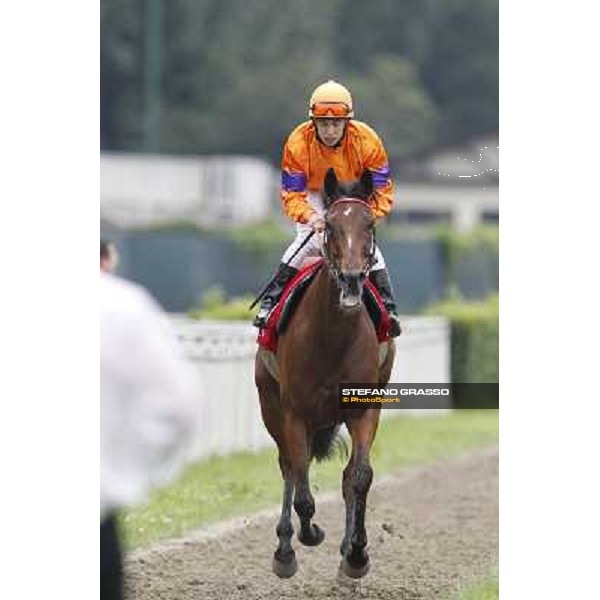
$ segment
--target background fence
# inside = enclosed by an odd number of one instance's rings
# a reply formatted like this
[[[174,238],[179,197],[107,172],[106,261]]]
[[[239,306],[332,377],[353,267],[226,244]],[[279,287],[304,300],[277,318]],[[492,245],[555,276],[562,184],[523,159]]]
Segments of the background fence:
[[[242,244],[224,236],[202,235],[194,231],[124,231],[105,227],[102,234],[116,242],[121,256],[120,274],[147,287],[169,312],[184,312],[197,305],[202,294],[211,286],[220,286],[229,296],[241,295],[258,291],[271,276],[292,236],[286,241],[274,241],[263,247]],[[440,239],[426,239],[392,240],[379,239],[379,244],[386,259],[400,310],[414,313],[443,297],[451,280],[465,298],[482,298],[498,289],[497,253],[478,247],[462,252],[450,269],[446,247]]]

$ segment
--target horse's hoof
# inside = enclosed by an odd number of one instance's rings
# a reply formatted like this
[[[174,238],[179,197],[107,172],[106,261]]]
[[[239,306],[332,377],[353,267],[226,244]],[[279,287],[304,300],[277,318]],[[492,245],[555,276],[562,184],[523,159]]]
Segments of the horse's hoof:
[[[298,539],[303,545],[308,546],[317,546],[324,540],[325,536],[325,532],[319,526],[315,524],[310,524],[310,533],[305,536],[302,528],[298,533]]]
[[[348,561],[346,557],[343,557],[340,564],[340,572],[349,577],[353,579],[359,579],[365,576],[369,571],[370,567],[370,563],[368,560],[363,566],[357,567],[352,566]]]
[[[296,574],[298,567],[297,561],[295,555],[292,555],[291,560],[284,562],[280,561],[274,556],[272,564],[272,568],[274,573],[280,578],[290,578]]]

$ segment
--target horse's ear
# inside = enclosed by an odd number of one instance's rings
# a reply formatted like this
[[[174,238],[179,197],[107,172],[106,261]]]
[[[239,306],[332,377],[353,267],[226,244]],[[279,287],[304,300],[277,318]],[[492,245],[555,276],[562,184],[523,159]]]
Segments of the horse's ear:
[[[333,168],[329,168],[326,174],[324,182],[324,198],[326,207],[337,198],[339,189],[338,179]]]
[[[374,187],[373,176],[371,171],[366,168],[363,172],[361,177],[360,182],[365,199],[369,199],[373,193]]]

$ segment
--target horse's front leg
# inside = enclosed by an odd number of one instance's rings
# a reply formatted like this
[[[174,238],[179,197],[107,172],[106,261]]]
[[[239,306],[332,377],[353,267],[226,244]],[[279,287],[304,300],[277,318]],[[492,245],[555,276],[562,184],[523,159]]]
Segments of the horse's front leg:
[[[300,485],[296,488],[296,492],[294,502],[294,507],[300,520],[301,529],[298,535],[298,539],[303,545],[310,546],[317,546],[324,540],[325,534],[323,530],[315,523],[310,523],[315,511],[315,501],[310,490],[307,473],[306,477],[302,477]]]
[[[307,430],[304,422],[298,419],[289,422],[289,426],[286,432],[287,438],[290,443],[290,459],[293,476],[294,488],[294,508],[300,520],[300,531],[297,538],[304,546],[317,546],[323,541],[325,534],[319,526],[310,522],[315,512],[315,501],[310,489],[309,476],[310,457]]]
[[[365,518],[367,497],[373,478],[373,470],[370,464],[369,456],[371,447],[377,430],[380,409],[369,408],[359,418],[348,420],[348,426],[352,439],[352,452],[354,459],[351,464],[349,481],[351,489],[350,516],[347,515],[347,523],[345,551],[341,564],[342,571],[351,578],[360,578],[367,574],[369,567],[369,558],[366,550],[367,538],[365,523]],[[351,530],[347,531],[350,524]]]
[[[373,470],[369,463],[368,456],[359,455],[352,473],[352,488],[354,496],[352,516],[352,532],[350,536],[350,543],[345,555],[347,567],[346,574],[354,578],[360,578],[368,572],[369,566],[369,558],[366,550],[367,538],[365,523],[366,502],[373,476]]]
[[[290,466],[280,451],[279,460],[280,469],[284,481],[284,485],[282,507],[280,518],[276,528],[279,543],[274,555],[272,568],[275,574],[282,578],[288,578],[293,576],[296,572],[298,567],[294,551],[291,544],[291,541],[294,531],[291,520],[292,497],[294,488]]]
[[[354,459],[354,454],[352,454],[346,467],[343,472],[342,486],[342,490],[345,506],[345,512],[346,516],[344,536],[340,546],[340,552],[342,556],[345,556],[349,549],[350,545],[350,537],[352,533],[354,525],[354,501],[355,497],[352,486],[352,474]]]

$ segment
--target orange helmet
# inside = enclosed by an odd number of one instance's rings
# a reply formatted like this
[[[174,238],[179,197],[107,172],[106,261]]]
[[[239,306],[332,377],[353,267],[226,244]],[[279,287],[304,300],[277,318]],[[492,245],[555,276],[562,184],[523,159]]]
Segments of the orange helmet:
[[[330,79],[316,88],[311,96],[309,104],[309,118],[351,118],[354,116],[352,96],[346,87]]]

